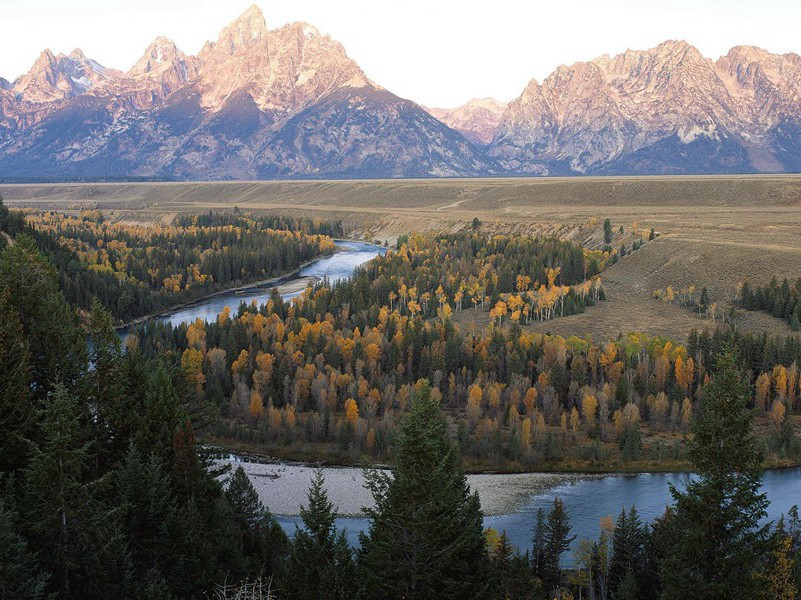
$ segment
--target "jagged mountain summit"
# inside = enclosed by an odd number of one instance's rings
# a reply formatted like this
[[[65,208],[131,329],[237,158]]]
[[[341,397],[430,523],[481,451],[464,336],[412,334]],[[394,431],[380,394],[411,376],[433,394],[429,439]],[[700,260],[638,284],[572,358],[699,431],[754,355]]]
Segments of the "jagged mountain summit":
[[[77,51],[66,57],[43,53],[30,72],[18,79],[10,90],[0,90],[0,178],[130,178],[213,179],[461,176],[494,173],[494,165],[459,133],[442,124],[415,103],[396,96],[371,81],[338,43],[304,22],[269,30],[260,8],[253,6],[219,33],[217,41],[207,43],[196,56],[185,55],[167,38],[156,38],[129,72],[107,70]]]
[[[508,106],[491,99],[473,100],[455,109],[427,109],[397,96],[373,82],[347,54],[342,45],[305,22],[269,29],[261,11],[255,5],[226,27],[195,56],[183,53],[169,38],[156,38],[127,72],[106,68],[77,49],[66,55],[44,51],[27,73],[11,82],[0,78],[0,179],[188,179],[343,178],[537,175],[801,172],[801,57],[795,54],[776,55],[755,47],[737,46],[715,62],[684,41],[669,41],[649,50],[632,51],[560,67],[540,83],[534,79]]]
[[[641,174],[775,172],[801,170],[801,103],[801,59],[797,54],[774,55],[758,48],[736,47],[716,62],[702,56],[697,49],[684,41],[668,41],[648,51],[629,51],[614,57],[604,56],[589,62],[560,67],[540,84],[532,80],[520,96],[509,105],[498,126],[488,152],[508,171],[532,174]]]
[[[496,130],[505,111],[507,105],[492,98],[483,98],[481,99],[473,99],[461,106],[454,108],[431,108],[427,109],[430,114],[453,129],[459,131],[471,142],[480,146],[486,146],[492,141]]]

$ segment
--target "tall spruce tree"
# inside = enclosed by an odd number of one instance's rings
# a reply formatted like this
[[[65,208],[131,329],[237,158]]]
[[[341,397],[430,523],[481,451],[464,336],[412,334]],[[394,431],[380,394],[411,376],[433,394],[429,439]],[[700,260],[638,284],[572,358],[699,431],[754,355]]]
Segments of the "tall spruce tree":
[[[31,550],[21,531],[19,516],[12,506],[10,498],[11,492],[5,493],[0,489],[0,600],[39,600],[47,597],[47,586],[50,575],[42,570],[38,558]]]
[[[555,496],[553,508],[549,512],[544,528],[543,570],[542,577],[545,590],[554,590],[560,587],[562,582],[561,555],[570,548],[570,544],[577,536],[569,536],[571,528],[569,521],[569,516],[566,511],[563,502]]]
[[[699,410],[691,425],[692,436],[688,453],[699,478],[687,480],[684,492],[671,485],[675,506],[670,523],[673,544],[671,550],[663,559],[660,571],[663,589],[661,597],[667,600],[685,599],[756,598],[764,584],[758,574],[767,552],[768,525],[760,525],[760,520],[765,517],[768,501],[765,494],[760,492],[762,456],[752,430],[752,414],[746,407],[749,397],[748,387],[737,368],[734,356],[728,353],[718,357],[716,377],[704,388]]]
[[[402,420],[394,451],[395,465],[390,475],[373,471],[367,475],[368,485],[376,505],[368,510],[369,531],[361,536],[359,560],[359,580],[367,597],[400,598],[411,600],[432,598],[449,599],[480,598],[486,595],[487,550],[483,530],[483,518],[478,495],[471,492],[460,466],[457,452],[449,436],[447,420],[438,404],[431,396],[431,387],[426,382],[415,387],[409,414]]]
[[[264,506],[244,469],[239,465],[230,478],[226,491],[226,497],[231,508],[238,528],[238,537],[247,575],[256,577],[276,579],[281,577],[287,550],[288,542],[286,535],[268,509]]]
[[[33,435],[35,427],[36,413],[30,394],[30,354],[29,345],[24,335],[19,316],[10,302],[9,291],[0,287],[0,473],[11,473],[24,466],[27,459],[29,446],[28,441]]]
[[[648,540],[646,528],[643,524],[634,506],[628,511],[622,510],[616,522],[612,542],[612,555],[609,572],[610,583],[609,588],[613,598],[621,600],[635,600],[642,598],[645,585],[644,580],[647,574],[647,560],[646,549]]]
[[[85,334],[79,328],[76,314],[59,289],[56,270],[39,251],[34,240],[26,235],[20,235],[13,246],[6,247],[0,254],[0,287],[8,291],[8,303],[17,314],[30,350],[31,391],[36,399],[43,401],[58,382],[72,389],[86,370],[87,354]]]
[[[43,567],[53,574],[52,584],[62,598],[91,597],[89,591],[101,585],[104,563],[109,557],[105,552],[114,546],[113,515],[103,502],[103,493],[106,487],[103,479],[93,479],[91,469],[94,457],[91,442],[83,441],[87,438],[78,401],[62,386],[57,384],[42,420],[42,442],[36,446],[24,474],[23,517],[31,539],[38,552]]]
[[[287,569],[286,583],[282,588],[282,593],[292,600],[345,600],[353,597],[356,587],[353,553],[347,541],[345,531],[338,531],[335,524],[336,512],[326,493],[322,471],[316,470],[308,495],[308,507],[301,507],[301,516],[303,527],[298,527],[292,544]]]

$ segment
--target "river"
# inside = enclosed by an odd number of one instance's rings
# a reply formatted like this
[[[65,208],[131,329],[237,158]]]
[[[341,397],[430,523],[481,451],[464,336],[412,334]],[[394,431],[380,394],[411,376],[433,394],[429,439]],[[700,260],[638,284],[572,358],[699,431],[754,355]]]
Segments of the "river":
[[[527,474],[473,474],[467,476],[471,488],[478,492],[485,515],[485,526],[506,532],[513,544],[522,550],[530,547],[532,530],[538,509],[550,510],[555,496],[562,500],[569,514],[573,534],[577,536],[573,548],[583,539],[597,539],[600,532],[600,520],[604,517],[616,519],[623,507],[635,506],[645,522],[661,515],[672,500],[668,483],[682,488],[688,475],[680,473],[652,473],[599,475],[531,473]],[[306,495],[313,472],[311,467],[279,463],[271,464],[244,462],[232,457],[227,462],[241,464],[249,475],[263,502],[273,513],[286,532],[291,535],[300,522],[299,511],[301,504],[306,504]],[[356,547],[359,543],[358,534],[367,529],[368,521],[360,514],[363,507],[372,505],[371,497],[365,488],[362,469],[328,467],[323,469],[330,498],[341,515],[337,520],[337,527],[346,529],[349,542]],[[763,488],[769,499],[768,520],[774,521],[796,504],[801,504],[801,468],[768,470],[764,473]],[[563,557],[564,566],[573,566],[573,555],[569,553]]]
[[[616,475],[534,474],[480,474],[467,476],[471,487],[479,493],[485,514],[485,525],[506,533],[518,548],[524,549],[530,546],[531,531],[538,508],[549,509],[555,496],[562,498],[569,513],[576,540],[598,538],[600,518],[610,516],[615,519],[622,508],[635,505],[644,519],[649,521],[663,513],[666,505],[671,502],[668,483],[681,487],[687,475],[675,473]],[[299,521],[299,507],[305,500],[312,473],[312,468],[295,465],[239,462],[244,466],[265,504],[276,515],[283,528],[291,534]],[[367,528],[367,520],[359,516],[363,507],[371,503],[370,496],[364,488],[362,470],[350,468],[325,468],[326,484],[331,498],[341,515],[336,524],[341,528],[346,528],[349,541],[358,546],[358,534]],[[332,281],[349,277],[355,268],[386,250],[372,244],[350,241],[336,241],[343,251],[312,262],[294,275],[282,280],[283,284],[305,277],[327,278]],[[242,301],[265,303],[275,282],[220,294],[158,317],[160,321],[175,325],[197,319],[212,320],[228,305],[234,311]],[[770,501],[768,519],[775,520],[795,504],[801,503],[801,469],[782,469],[765,472],[763,487]],[[286,300],[300,293],[296,291],[283,296]],[[567,556],[564,563],[572,565],[572,556]]]
[[[234,314],[241,302],[249,303],[255,299],[261,305],[269,299],[270,290],[277,285],[284,285],[303,278],[327,279],[332,282],[349,277],[358,266],[367,262],[379,254],[384,254],[386,249],[376,245],[363,242],[344,240],[336,240],[336,244],[342,250],[332,255],[318,259],[303,267],[295,274],[264,284],[259,284],[217,294],[194,302],[181,308],[157,316],[155,320],[175,326],[188,322],[192,322],[199,318],[205,321],[214,321],[227,305]],[[302,291],[296,291],[282,295],[286,301],[297,295]],[[130,327],[118,328],[118,333],[124,337],[130,331]]]

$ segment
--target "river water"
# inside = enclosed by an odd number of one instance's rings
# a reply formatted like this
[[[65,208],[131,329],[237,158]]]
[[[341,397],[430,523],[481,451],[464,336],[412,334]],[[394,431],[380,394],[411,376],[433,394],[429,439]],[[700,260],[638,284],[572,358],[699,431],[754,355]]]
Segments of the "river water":
[[[682,488],[686,475],[675,473],[619,475],[533,474],[514,475],[488,474],[467,476],[471,487],[479,493],[485,514],[485,525],[505,532],[519,549],[530,547],[531,531],[539,508],[549,509],[556,495],[562,499],[570,516],[573,534],[577,534],[577,540],[598,538],[600,519],[610,516],[615,519],[623,507],[636,506],[643,519],[649,521],[662,514],[671,500],[669,484]],[[312,473],[312,468],[297,465],[248,463],[231,458],[244,466],[265,504],[277,517],[283,528],[291,535],[299,521],[299,507],[305,500]],[[370,496],[364,488],[362,470],[349,468],[325,468],[326,484],[332,500],[342,516],[337,521],[338,526],[347,530],[348,539],[354,546],[358,545],[358,534],[367,528],[367,520],[359,516],[362,508],[371,504]],[[281,283],[304,277],[327,278],[332,281],[349,277],[355,268],[386,250],[372,244],[350,241],[337,241],[343,251],[313,262]],[[159,317],[160,321],[175,325],[197,319],[212,320],[228,305],[234,312],[241,302],[266,302],[275,283],[220,294]],[[769,520],[777,519],[795,504],[801,504],[801,468],[766,471],[762,487],[770,499]],[[572,555],[565,558],[566,565],[572,564]],[[301,292],[283,295],[287,300]]]
[[[259,305],[269,300],[270,290],[277,285],[284,284],[301,278],[312,277],[321,279],[326,278],[332,282],[349,277],[359,265],[366,263],[377,255],[386,253],[386,249],[369,243],[345,240],[335,240],[341,251],[329,256],[314,261],[301,269],[295,274],[267,284],[255,285],[232,291],[226,292],[194,302],[182,308],[159,315],[155,320],[176,326],[186,322],[192,322],[199,318],[205,321],[214,321],[227,305],[234,314],[241,302],[250,303],[255,299]],[[284,301],[296,296],[302,292],[301,290],[283,295]],[[130,327],[124,327],[117,330],[123,338],[129,332]]]
[[[636,506],[643,520],[650,521],[663,514],[666,506],[672,502],[669,483],[681,489],[689,476],[679,473],[653,473],[593,475],[540,473],[524,474],[476,474],[467,476],[471,489],[478,492],[485,515],[485,526],[506,532],[513,544],[521,550],[529,548],[538,509],[550,510],[555,496],[562,500],[569,514],[573,534],[577,536],[573,548],[583,539],[598,539],[601,518],[611,517],[614,522],[623,507]],[[263,502],[290,536],[301,521],[299,515],[300,505],[306,503],[306,495],[314,470],[309,466],[244,462],[231,457],[230,462],[241,464],[249,475]],[[341,516],[337,521],[337,527],[346,530],[349,542],[357,547],[359,533],[367,530],[368,522],[361,514],[362,508],[373,505],[365,486],[361,469],[329,467],[323,469],[329,496]],[[766,470],[763,480],[763,489],[770,501],[767,520],[774,521],[796,504],[801,504],[801,468]],[[573,564],[572,553],[563,557],[565,567]]]

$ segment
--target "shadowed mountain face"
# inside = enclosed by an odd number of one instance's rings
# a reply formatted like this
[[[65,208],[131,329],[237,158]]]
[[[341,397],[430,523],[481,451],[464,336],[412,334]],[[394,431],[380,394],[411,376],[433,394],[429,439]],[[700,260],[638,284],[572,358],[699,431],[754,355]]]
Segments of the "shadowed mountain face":
[[[489,152],[505,170],[523,173],[550,174],[556,173],[647,174],[763,172],[797,171],[798,165],[801,77],[801,58],[794,54],[778,56],[753,47],[736,47],[716,62],[705,58],[688,43],[670,41],[648,51],[629,51],[613,58],[605,56],[590,62],[560,67],[540,84],[533,80],[519,97],[510,104],[497,127]]]
[[[471,146],[460,133],[440,123],[415,103],[397,97],[370,81],[339,43],[300,22],[270,31],[259,8],[252,7],[222,31],[216,42],[208,42],[197,56],[186,56],[169,39],[157,38],[127,74],[105,68],[76,51],[67,56],[44,52],[28,73],[12,83],[0,81],[0,178],[113,178],[238,179],[270,178],[413,177],[479,175],[495,172],[493,161]]]
[[[714,63],[685,42],[667,42],[657,47],[560,67],[541,83],[532,80],[520,96],[506,106],[491,99],[474,100],[457,109],[425,109],[374,84],[338,43],[304,22],[269,30],[260,9],[252,7],[227,27],[195,56],[186,55],[169,39],[157,38],[127,73],[106,68],[77,50],[67,55],[43,51],[29,72],[12,82],[0,78],[0,179],[150,178],[201,179],[435,177],[443,176],[777,172],[801,170],[801,56],[773,55],[756,47],[737,47]]]

